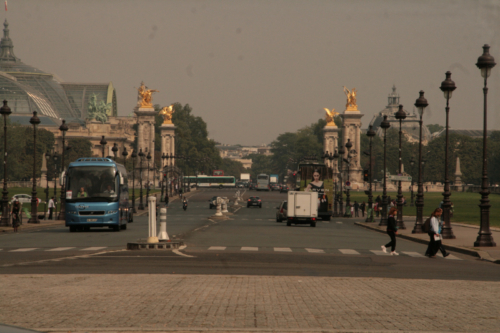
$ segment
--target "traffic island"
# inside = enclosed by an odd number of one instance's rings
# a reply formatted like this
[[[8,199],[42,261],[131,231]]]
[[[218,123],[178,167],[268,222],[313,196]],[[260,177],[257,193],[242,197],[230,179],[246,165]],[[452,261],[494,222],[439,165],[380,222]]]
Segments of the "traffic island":
[[[184,244],[183,240],[161,241],[153,243],[148,243],[147,240],[141,240],[137,242],[135,242],[127,243],[127,250],[168,250],[179,249],[180,246],[184,245]]]

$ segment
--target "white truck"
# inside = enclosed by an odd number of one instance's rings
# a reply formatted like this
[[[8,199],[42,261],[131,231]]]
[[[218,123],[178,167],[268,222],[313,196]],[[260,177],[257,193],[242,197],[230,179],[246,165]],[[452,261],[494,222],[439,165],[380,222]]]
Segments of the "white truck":
[[[318,196],[317,192],[289,191],[288,194],[287,225],[287,226],[291,226],[291,224],[310,224],[311,227],[315,227],[318,216]]]

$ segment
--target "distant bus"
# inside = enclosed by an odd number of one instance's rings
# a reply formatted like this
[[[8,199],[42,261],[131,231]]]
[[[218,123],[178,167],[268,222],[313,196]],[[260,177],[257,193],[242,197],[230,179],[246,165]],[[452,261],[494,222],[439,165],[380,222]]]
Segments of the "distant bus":
[[[268,191],[270,190],[269,175],[265,174],[259,174],[257,177],[257,185],[256,190],[258,191],[263,190]]]
[[[236,185],[236,181],[234,176],[214,176],[198,175],[198,177],[194,176],[184,176],[184,183],[191,183],[191,185],[195,184],[199,187],[204,188],[212,187],[225,188],[234,188]]]
[[[71,232],[82,230],[87,230],[92,227],[109,227],[116,231],[125,230],[128,222],[133,220],[129,208],[129,198],[127,174],[125,167],[109,158],[100,158],[90,157],[88,158],[80,158],[70,164],[65,174],[66,193],[65,208],[65,226],[69,227]]]

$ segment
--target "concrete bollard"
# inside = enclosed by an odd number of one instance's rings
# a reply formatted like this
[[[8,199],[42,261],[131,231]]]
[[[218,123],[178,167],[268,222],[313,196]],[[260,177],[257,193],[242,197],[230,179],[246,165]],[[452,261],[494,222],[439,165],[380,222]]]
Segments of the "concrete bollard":
[[[170,240],[167,232],[167,209],[165,208],[160,208],[160,231],[158,234],[158,239],[161,241],[168,241]]]
[[[158,238],[156,235],[156,197],[154,196],[149,196],[148,199],[148,220],[149,230],[147,242],[150,243],[158,243]]]
[[[216,209],[216,213],[215,216],[223,216],[221,208],[222,202],[223,201],[221,197],[217,197],[216,203],[217,205]]]
[[[228,209],[227,208],[228,203],[229,199],[228,201],[227,197],[225,197],[223,198],[222,209],[222,213],[228,213]]]
[[[238,203],[240,195],[240,191],[238,190],[235,195],[235,201],[234,206],[239,206],[239,203]]]

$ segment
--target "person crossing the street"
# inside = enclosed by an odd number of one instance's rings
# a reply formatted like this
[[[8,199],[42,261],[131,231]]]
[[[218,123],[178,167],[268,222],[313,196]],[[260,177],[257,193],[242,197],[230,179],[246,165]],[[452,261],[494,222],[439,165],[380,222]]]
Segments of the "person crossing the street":
[[[392,207],[389,212],[387,222],[387,234],[391,237],[391,241],[384,246],[383,244],[381,247],[383,252],[387,254],[387,248],[391,246],[391,255],[398,255],[400,254],[395,251],[396,247],[396,238],[395,236],[397,233],[398,228],[396,224],[396,220],[395,217],[397,213],[397,209],[396,207]]]

